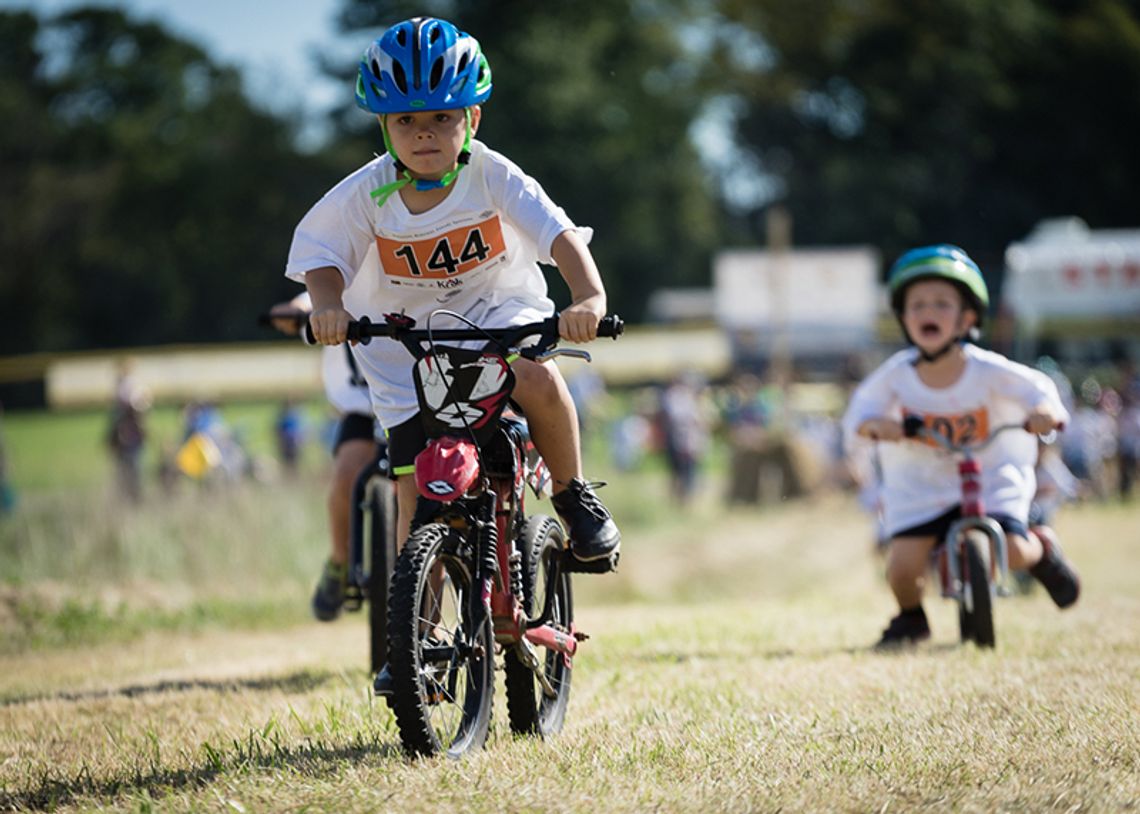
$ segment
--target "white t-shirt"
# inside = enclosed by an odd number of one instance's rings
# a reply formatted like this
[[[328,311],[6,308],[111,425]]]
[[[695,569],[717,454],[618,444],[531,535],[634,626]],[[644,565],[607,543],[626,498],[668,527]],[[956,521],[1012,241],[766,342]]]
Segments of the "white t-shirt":
[[[1024,422],[1031,410],[1047,402],[1064,422],[1069,420],[1054,383],[1045,375],[996,353],[965,344],[967,360],[963,373],[953,385],[936,390],[923,383],[913,365],[919,353],[912,347],[892,355],[855,390],[842,422],[848,451],[858,444],[857,428],[867,419],[886,418],[902,421],[904,414],[920,415],[931,426],[961,441],[983,439],[998,425]],[[879,443],[885,530],[889,536],[936,518],[961,502],[961,490],[957,467],[958,456],[916,439]],[[1026,522],[1035,487],[1036,437],[1026,432],[1006,431],[976,457],[982,468],[982,493],[986,510]]]
[[[427,316],[438,308],[458,312],[482,327],[504,327],[539,320],[554,312],[538,262],[552,263],[551,246],[560,233],[577,228],[534,181],[508,159],[473,140],[470,162],[458,175],[451,192],[439,205],[421,214],[411,214],[397,192],[378,208],[369,193],[397,179],[393,161],[388,154],[373,160],[338,183],[304,217],[295,231],[285,276],[303,282],[306,272],[323,267],[337,267],[350,287],[362,275],[376,283],[371,296],[363,304],[344,306],[354,316],[380,321],[385,313],[402,311],[415,319],[419,328],[427,327]],[[412,357],[401,343],[381,337],[354,349],[371,392],[373,410],[385,428],[393,428],[418,412],[412,379]],[[441,316],[432,319],[433,328],[463,327],[458,321]],[[582,236],[589,240],[591,230],[581,229]]]

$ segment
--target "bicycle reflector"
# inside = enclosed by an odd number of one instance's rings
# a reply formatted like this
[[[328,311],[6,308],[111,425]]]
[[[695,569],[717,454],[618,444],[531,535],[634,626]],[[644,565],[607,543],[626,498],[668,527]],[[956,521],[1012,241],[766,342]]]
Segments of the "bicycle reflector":
[[[479,463],[477,447],[470,441],[453,436],[445,436],[431,440],[415,459],[415,479],[419,493],[429,499],[444,502],[451,502],[464,495],[471,488],[479,473]]]

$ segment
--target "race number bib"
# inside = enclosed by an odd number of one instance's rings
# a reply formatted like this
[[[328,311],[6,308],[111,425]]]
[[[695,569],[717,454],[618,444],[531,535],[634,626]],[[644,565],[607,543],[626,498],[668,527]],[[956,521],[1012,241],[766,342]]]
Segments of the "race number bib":
[[[378,235],[376,239],[380,261],[385,275],[391,283],[433,288],[442,287],[447,288],[460,285],[462,275],[505,260],[505,246],[500,220],[496,214],[480,223],[462,227],[427,239],[411,241],[391,240]]]
[[[940,435],[956,445],[968,445],[977,443],[988,438],[989,429],[988,412],[984,406],[973,411],[956,414],[924,414],[920,416],[927,431]],[[931,439],[923,439],[925,443],[937,447],[938,443]]]

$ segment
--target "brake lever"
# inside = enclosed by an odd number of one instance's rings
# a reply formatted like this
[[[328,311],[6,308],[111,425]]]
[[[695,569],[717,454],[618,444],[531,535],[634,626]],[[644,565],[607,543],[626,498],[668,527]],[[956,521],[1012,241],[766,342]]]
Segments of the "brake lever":
[[[561,356],[567,356],[573,358],[584,359],[587,363],[592,362],[592,358],[589,352],[581,349],[559,348],[555,348],[536,355],[533,357],[535,361],[541,362]]]

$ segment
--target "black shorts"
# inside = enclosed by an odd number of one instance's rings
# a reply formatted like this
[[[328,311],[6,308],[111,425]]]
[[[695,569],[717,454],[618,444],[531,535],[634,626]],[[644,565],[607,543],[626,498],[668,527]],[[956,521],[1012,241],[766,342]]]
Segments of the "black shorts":
[[[929,521],[895,533],[891,538],[906,537],[919,537],[934,536],[940,544],[952,524],[961,517],[961,506],[956,506],[943,514]],[[1010,516],[994,513],[986,515],[997,522],[1007,536],[1014,535],[1028,537],[1028,529],[1025,523]]]
[[[388,452],[392,476],[414,474],[414,458],[427,446],[427,436],[420,416],[418,414],[385,432],[388,446]]]
[[[374,441],[376,436],[375,421],[371,414],[347,413],[341,419],[338,425],[333,447],[334,457],[341,444],[350,441],[359,440]]]

